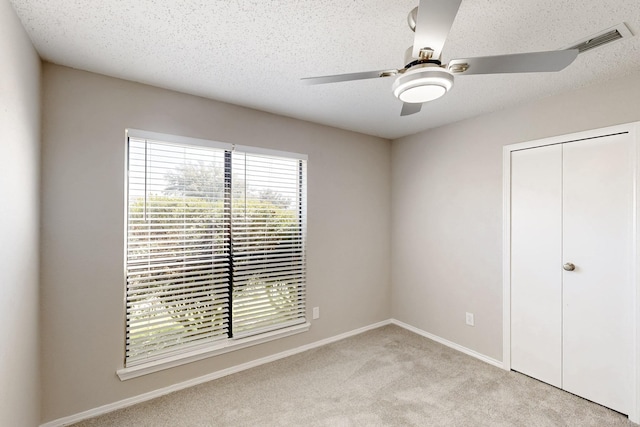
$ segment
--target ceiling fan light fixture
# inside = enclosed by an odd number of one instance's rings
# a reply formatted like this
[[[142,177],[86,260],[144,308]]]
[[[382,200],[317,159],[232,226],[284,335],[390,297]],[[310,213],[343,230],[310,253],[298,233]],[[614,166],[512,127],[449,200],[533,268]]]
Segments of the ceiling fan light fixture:
[[[393,85],[393,94],[400,100],[405,103],[423,103],[435,100],[446,94],[453,87],[453,75],[447,70],[438,66],[428,64],[421,67],[417,67],[409,70],[397,78]]]
[[[444,86],[430,83],[418,85],[406,89],[396,96],[403,102],[408,103],[425,103],[442,97],[447,91]]]

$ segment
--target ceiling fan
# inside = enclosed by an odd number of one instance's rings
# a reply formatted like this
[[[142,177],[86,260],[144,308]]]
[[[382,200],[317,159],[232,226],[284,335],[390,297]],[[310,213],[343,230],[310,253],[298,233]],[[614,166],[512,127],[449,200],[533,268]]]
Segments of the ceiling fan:
[[[579,53],[579,49],[573,49],[454,59],[443,65],[441,61],[442,50],[462,0],[419,0],[419,6],[413,9],[408,16],[409,26],[415,33],[413,46],[405,52],[405,64],[404,68],[303,78],[302,81],[309,84],[321,84],[384,77],[397,76],[392,86],[393,94],[403,103],[401,117],[419,112],[423,103],[440,98],[452,88],[455,75],[540,72],[549,72],[560,71],[573,62]]]

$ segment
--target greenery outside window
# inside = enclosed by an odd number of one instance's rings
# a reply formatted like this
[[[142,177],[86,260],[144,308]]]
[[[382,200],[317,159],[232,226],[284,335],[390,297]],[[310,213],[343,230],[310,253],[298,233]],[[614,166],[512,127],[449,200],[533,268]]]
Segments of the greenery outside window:
[[[128,148],[126,238],[126,343],[125,368],[152,363],[187,354],[232,346],[238,342],[306,323],[305,313],[306,156],[133,130],[127,130]]]

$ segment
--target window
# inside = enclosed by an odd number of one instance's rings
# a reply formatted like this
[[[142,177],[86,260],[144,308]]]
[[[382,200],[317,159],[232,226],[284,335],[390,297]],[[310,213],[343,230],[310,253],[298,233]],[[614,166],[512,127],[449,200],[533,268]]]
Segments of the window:
[[[128,135],[127,223],[126,240],[126,368],[197,354],[202,355],[254,341],[254,337],[279,335],[273,331],[288,332],[306,324],[305,310],[306,157],[300,155],[130,130]]]

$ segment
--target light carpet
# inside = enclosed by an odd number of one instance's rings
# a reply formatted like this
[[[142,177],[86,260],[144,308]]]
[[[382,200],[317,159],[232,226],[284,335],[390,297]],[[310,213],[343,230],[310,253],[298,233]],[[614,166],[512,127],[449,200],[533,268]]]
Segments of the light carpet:
[[[75,427],[148,426],[196,427],[213,426],[447,426],[598,426],[634,426],[626,416],[515,372],[507,372],[396,326],[386,326],[341,341],[235,374],[79,423]]]

